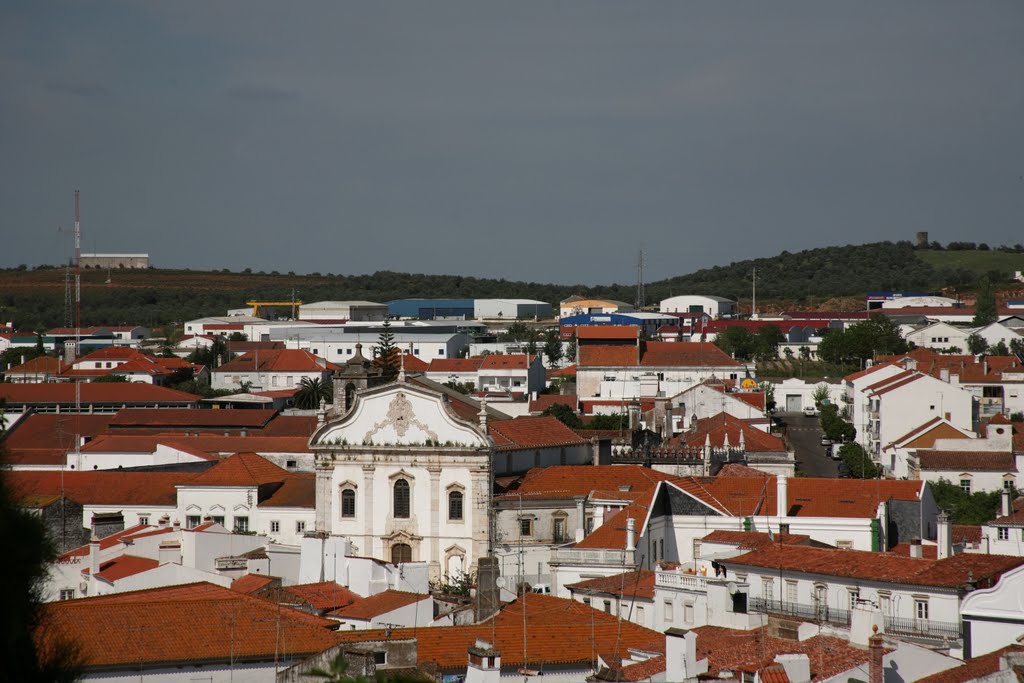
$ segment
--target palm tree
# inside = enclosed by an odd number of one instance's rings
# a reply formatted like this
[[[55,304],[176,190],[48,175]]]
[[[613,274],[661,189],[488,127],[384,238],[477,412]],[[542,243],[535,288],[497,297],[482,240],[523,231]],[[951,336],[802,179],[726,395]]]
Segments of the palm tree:
[[[300,386],[298,390],[294,395],[294,401],[297,408],[310,410],[318,407],[321,401],[330,402],[333,397],[333,391],[332,382],[323,380],[319,378],[314,378],[304,377],[300,382]]]

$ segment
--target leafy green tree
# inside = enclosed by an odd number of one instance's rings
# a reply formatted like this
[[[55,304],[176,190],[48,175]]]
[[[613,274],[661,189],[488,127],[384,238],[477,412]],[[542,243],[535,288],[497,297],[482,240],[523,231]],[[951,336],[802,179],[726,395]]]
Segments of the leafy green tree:
[[[92,380],[93,383],[125,383],[129,382],[128,376],[112,373],[107,375],[97,377]]]
[[[798,348],[800,360],[804,361],[808,361],[810,359],[811,353],[809,346],[802,346]]]
[[[819,357],[829,362],[838,363],[848,363],[855,362],[859,364],[878,355],[902,354],[909,350],[909,346],[892,320],[882,314],[875,314],[868,319],[857,323],[844,330],[832,329],[827,330],[818,348]]]
[[[820,410],[823,403],[829,398],[830,392],[827,384],[821,383],[816,386],[812,393],[812,398],[814,401],[816,407]]]
[[[564,404],[556,403],[543,410],[542,415],[555,417],[569,427],[574,429],[578,429],[582,427],[582,421],[578,415],[568,406]]]
[[[244,342],[248,341],[247,335],[239,331],[235,331],[230,334],[227,341],[238,342]]]
[[[787,361],[792,361],[795,355],[792,348],[786,347],[783,352],[785,357]]]
[[[531,336],[531,328],[523,322],[517,321],[510,325],[503,336],[504,340],[519,342],[524,342],[529,340]]]
[[[191,363],[207,366],[212,370],[223,364],[227,357],[227,346],[223,337],[219,335],[215,335],[211,345],[206,348],[199,348],[186,358]]]
[[[755,355],[758,360],[770,360],[778,357],[778,348],[779,344],[785,341],[785,337],[778,326],[771,324],[764,326],[756,333],[754,343],[754,351]]]
[[[878,478],[881,474],[881,469],[873,462],[868,454],[860,444],[854,443],[846,443],[841,446],[839,452],[841,460],[846,466],[853,478],[858,478],[869,479]]]
[[[839,416],[838,407],[834,404],[825,404],[820,409],[820,424],[825,436],[834,442],[852,442],[856,436],[856,430],[854,426]]]
[[[985,275],[979,281],[979,287],[976,301],[975,314],[972,322],[972,326],[977,327],[982,327],[996,321],[998,317],[995,295],[989,276]]]
[[[12,347],[0,354],[0,368],[5,369],[10,365],[16,366],[33,359],[41,356],[46,355],[45,350],[42,351],[37,347]]]
[[[589,421],[582,425],[581,429],[602,430],[616,430],[628,428],[629,422],[628,416],[623,413],[614,415],[606,414],[594,415]]]
[[[389,319],[385,319],[377,343],[374,348],[374,364],[382,370],[382,376],[385,381],[392,381],[397,378],[400,368],[400,352],[394,342],[394,337]]]
[[[1002,339],[995,346],[990,347],[990,351],[991,355],[998,356],[1006,356],[1010,355],[1010,351],[1006,344]]]
[[[722,351],[741,360],[749,360],[754,356],[757,349],[757,342],[754,335],[745,327],[737,326],[731,326],[717,334],[714,342]]]
[[[543,353],[548,362],[549,367],[556,368],[563,355],[563,344],[559,329],[555,328],[548,331],[545,336],[545,341]]]
[[[475,391],[475,384],[472,382],[468,382],[464,383],[455,381],[449,381],[444,383],[444,385],[464,395],[468,395]]]
[[[526,346],[526,353],[532,356],[537,354],[539,343],[539,333],[535,328],[531,328],[528,334]]]
[[[1009,351],[1013,354],[1018,354],[1016,355],[1024,354],[1024,339],[1012,339],[1009,344]]]
[[[315,378],[303,377],[300,381],[300,385],[293,397],[296,408],[307,410],[315,409],[319,407],[321,400],[330,403],[333,399],[333,384],[330,380],[324,381],[319,378]]]
[[[966,341],[968,349],[970,353],[976,355],[984,353],[988,350],[988,342],[977,333],[973,333],[968,336]]]
[[[954,483],[944,479],[930,484],[933,496],[938,508],[947,511],[955,524],[981,525],[995,518],[999,509],[1001,493],[997,491],[968,493]]]
[[[49,637],[42,640],[43,644],[35,637],[41,628],[42,590],[48,576],[48,564],[56,559],[56,550],[48,536],[42,519],[16,504],[12,498],[4,481],[0,478],[0,538],[6,539],[4,579],[5,595],[0,613],[0,652],[3,656],[4,670],[0,678],[5,681],[46,682],[68,682],[78,680],[80,672],[78,651],[74,644],[50,640],[51,636],[45,630],[41,632]]]
[[[775,391],[774,385],[770,382],[762,381],[759,386],[765,397],[765,409],[770,412],[774,410],[776,406]]]
[[[575,333],[568,342],[565,349],[564,356],[571,364],[576,362],[578,343]]]

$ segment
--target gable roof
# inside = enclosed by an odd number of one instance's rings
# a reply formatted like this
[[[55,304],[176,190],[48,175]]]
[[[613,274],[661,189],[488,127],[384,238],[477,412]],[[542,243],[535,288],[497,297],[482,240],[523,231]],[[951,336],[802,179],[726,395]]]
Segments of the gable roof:
[[[951,438],[966,439],[971,437],[941,417],[935,417],[884,446],[887,449],[893,447],[918,448],[931,448],[937,439],[946,439]]]
[[[121,555],[101,563],[95,577],[106,581],[111,582],[156,568],[160,563],[154,559],[130,555]],[[87,567],[82,573],[88,573]]]
[[[276,605],[242,593],[208,583],[199,583],[47,603],[41,609],[40,624],[34,636],[42,652],[69,642],[77,647],[86,671],[127,666],[157,667],[185,663],[220,662],[257,659],[272,661],[281,650],[281,633],[287,633],[289,657],[306,656],[321,652],[338,642],[337,634],[331,630],[335,622]]]
[[[258,486],[270,483],[280,483],[289,478],[290,473],[264,458],[254,453],[239,453],[220,462],[188,482],[188,487],[203,486]]]
[[[744,555],[718,561],[727,565],[768,568],[778,571],[788,571],[910,585],[958,589],[970,582],[975,587],[988,587],[994,584],[1002,573],[1024,564],[1024,558],[1007,556],[963,553],[939,560],[906,557],[899,554],[773,544],[760,547]]]
[[[183,408],[163,408],[158,410],[133,408],[126,408],[119,411],[110,422],[110,427],[114,429],[128,429],[135,428],[158,429],[190,428],[203,429],[232,428],[243,428],[256,429],[265,427],[277,414],[275,410],[257,409],[205,409]]]
[[[838,479],[796,477],[787,479],[787,516],[808,517],[875,518],[879,503],[889,500],[919,501],[925,482],[918,481]],[[776,500],[777,486],[774,478],[765,480],[754,478],[729,476],[716,478],[702,486],[734,516],[767,515],[777,514]]]
[[[533,417],[520,417],[488,424],[488,432],[498,450],[513,450],[525,448],[541,448],[587,444],[589,442],[559,420],[552,416],[537,416]]]
[[[38,356],[27,361],[8,370],[4,371],[4,375],[34,375],[45,374],[54,375],[63,373],[71,367],[60,359],[52,356]]]
[[[665,446],[675,449],[684,445],[690,448],[703,448],[710,438],[710,445],[715,448],[723,448],[728,440],[728,444],[735,449],[740,443],[742,434],[745,452],[772,452],[781,453],[788,452],[788,448],[782,439],[754,427],[749,423],[728,413],[723,412],[707,418],[698,419],[694,427],[669,440]]]
[[[319,357],[304,349],[269,349],[271,350],[249,351],[212,371],[221,374],[260,372],[320,373],[337,370],[338,366]]]
[[[473,373],[479,370],[484,361],[484,357],[479,356],[467,358],[436,358],[431,360],[425,372],[436,373]]]
[[[292,585],[282,588],[282,593],[288,594],[319,611],[332,610],[349,605],[364,598],[347,588],[331,581]]]
[[[511,498],[517,498],[521,495],[537,499],[549,498],[558,499],[590,495],[595,492],[615,492],[616,497],[627,500],[650,494],[661,480],[677,479],[672,475],[637,465],[554,465],[556,466],[531,468],[514,489],[504,495]]]
[[[174,506],[177,500],[176,485],[187,483],[197,476],[192,472],[130,472],[111,470],[61,472],[61,471],[16,470],[5,472],[4,477],[15,501],[21,502],[38,495],[60,496],[62,492],[65,497],[81,504]]]
[[[993,471],[1009,473],[1017,471],[1015,456],[1009,451],[972,451],[934,450],[916,450],[920,468],[929,471],[946,471],[953,470],[961,472],[982,471]]]
[[[582,540],[575,544],[574,548],[609,549],[621,550],[626,547],[628,518],[634,519],[638,537],[648,513],[648,506],[640,503],[633,503],[607,517],[602,525],[596,528]]]
[[[418,594],[390,589],[365,598],[359,598],[353,602],[328,612],[328,616],[340,619],[369,620],[408,605],[430,599],[430,594]]]
[[[613,653],[625,659],[628,649],[641,650],[661,654],[665,649],[665,640],[662,634],[574,601],[538,594],[528,593],[502,608],[500,612],[489,620],[473,625],[412,629],[402,628],[389,630],[390,638],[416,637],[418,647],[418,662],[422,665],[431,662],[443,670],[465,670],[468,649],[480,638],[501,652],[502,666],[540,668],[546,665],[586,665],[593,662],[595,652],[608,656]],[[340,632],[340,641],[349,642],[381,640],[386,637],[383,629]],[[526,638],[524,651],[524,620]]]
[[[249,573],[242,576],[232,581],[230,589],[244,593],[253,593],[279,580],[275,577],[253,574]]]
[[[483,359],[483,363],[480,367],[481,370],[497,370],[518,369],[525,370],[538,357],[532,354],[528,359],[527,354],[490,354]]]
[[[653,598],[655,593],[654,589],[656,576],[656,572],[649,570],[638,570],[615,575],[584,580],[565,586],[572,592],[601,593],[628,598]]]
[[[155,404],[160,405],[196,403],[201,397],[192,394],[145,383],[134,382],[112,383],[97,383],[89,382],[79,385],[79,399],[82,404],[110,404],[115,406],[125,404]],[[22,405],[50,405],[55,404],[74,405],[76,400],[74,383],[48,383],[30,384],[0,384],[0,399],[5,399],[9,406]]]
[[[19,420],[8,430],[4,443],[6,451],[3,462],[7,464],[61,464],[66,462],[66,453],[75,449],[76,437],[90,438],[102,433],[114,416],[109,414],[52,413],[32,413]]]

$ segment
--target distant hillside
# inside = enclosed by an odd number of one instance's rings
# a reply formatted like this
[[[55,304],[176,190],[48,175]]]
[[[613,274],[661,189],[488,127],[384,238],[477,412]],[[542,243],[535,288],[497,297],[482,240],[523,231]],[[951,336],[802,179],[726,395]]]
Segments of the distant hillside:
[[[294,289],[299,300],[363,299],[382,302],[406,297],[529,298],[556,303],[572,294],[607,297],[632,302],[636,296],[633,283],[598,286],[560,285],[467,277],[414,274],[381,271],[371,275],[295,274],[150,269],[113,271],[108,285],[106,271],[94,270],[83,272],[82,324],[115,324],[131,322],[155,326],[223,313],[230,308],[240,308],[250,299],[289,300]],[[957,251],[915,250],[909,242],[887,242],[808,250],[710,268],[645,285],[648,304],[678,293],[706,293],[750,302],[752,272],[756,267],[759,308],[773,300],[783,300],[787,306],[815,305],[834,297],[858,297],[871,290],[931,290],[950,285],[968,289],[981,274],[991,271],[998,282],[1009,277],[1013,270],[1024,270],[1024,254],[992,251],[961,250]],[[0,270],[0,321],[14,320],[21,330],[51,327],[64,323],[65,269],[45,267]]]

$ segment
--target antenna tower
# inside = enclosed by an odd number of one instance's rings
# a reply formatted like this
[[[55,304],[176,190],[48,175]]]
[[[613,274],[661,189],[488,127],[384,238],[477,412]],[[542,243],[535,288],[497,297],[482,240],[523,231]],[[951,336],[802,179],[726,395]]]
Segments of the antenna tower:
[[[642,248],[638,251],[637,270],[636,310],[640,311],[645,303],[644,281],[643,272],[645,261],[644,252]]]
[[[64,317],[64,328],[72,328],[74,321],[73,316],[72,291],[71,260],[65,265],[65,294]]]

